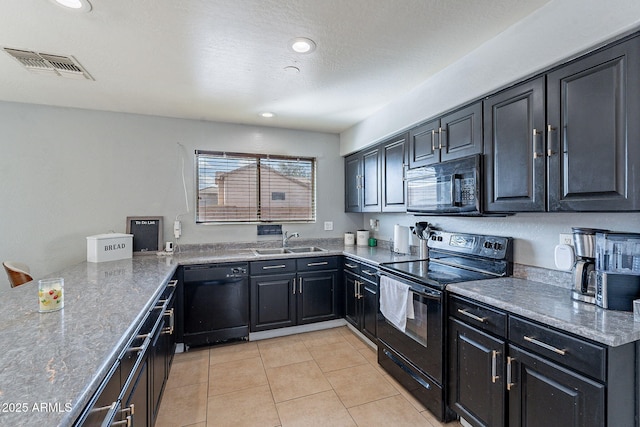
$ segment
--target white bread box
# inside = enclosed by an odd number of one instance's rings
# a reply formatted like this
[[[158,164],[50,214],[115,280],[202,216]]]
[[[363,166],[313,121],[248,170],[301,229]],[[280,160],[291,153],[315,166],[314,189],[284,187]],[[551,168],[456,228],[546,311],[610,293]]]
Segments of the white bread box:
[[[87,236],[87,262],[99,262],[112,261],[132,258],[133,240],[133,234],[113,233]]]

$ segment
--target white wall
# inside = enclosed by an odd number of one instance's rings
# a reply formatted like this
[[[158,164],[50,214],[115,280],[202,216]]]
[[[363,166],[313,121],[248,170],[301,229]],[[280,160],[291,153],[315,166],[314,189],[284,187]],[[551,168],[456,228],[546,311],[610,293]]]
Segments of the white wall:
[[[126,216],[163,216],[165,240],[172,240],[173,219],[180,214],[183,228],[181,243],[196,243],[257,240],[255,225],[226,225],[216,226],[196,225],[194,221],[194,149],[270,153],[317,157],[318,210],[316,224],[284,224],[283,229],[301,232],[301,237],[339,237],[344,231],[359,227],[361,216],[343,213],[343,166],[337,135],[270,128],[85,110],[0,102],[0,244],[0,260],[22,261],[30,265],[35,276],[41,276],[86,259],[86,236],[113,231],[125,232]],[[183,156],[190,213],[187,212],[181,175],[182,163]],[[334,231],[323,231],[323,221],[334,221]],[[2,272],[0,287],[9,284]]]
[[[618,35],[628,33],[640,26],[640,0],[554,0],[425,82],[407,95],[403,96],[378,112],[340,135],[341,154],[345,155],[365,147],[442,112],[483,96],[548,67],[560,63]],[[523,264],[554,269],[553,248],[558,242],[558,234],[570,232],[572,226],[597,227],[621,231],[640,232],[640,214],[541,213],[537,214],[518,214],[512,217],[498,218],[414,217],[410,215],[370,214],[364,215],[363,227],[369,228],[369,218],[379,218],[381,226],[378,236],[387,239],[392,236],[394,224],[411,225],[420,220],[430,221],[446,230],[510,236],[515,238],[515,261]]]
[[[566,59],[640,26],[640,0],[553,0],[546,5],[426,81],[407,95],[398,99],[340,135],[341,155],[353,152],[440,113],[478,98]]]

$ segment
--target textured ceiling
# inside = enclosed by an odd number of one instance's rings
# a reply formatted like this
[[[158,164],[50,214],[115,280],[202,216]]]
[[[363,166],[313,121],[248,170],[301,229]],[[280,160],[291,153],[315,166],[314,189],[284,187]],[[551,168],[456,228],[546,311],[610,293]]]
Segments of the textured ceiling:
[[[0,15],[0,46],[75,57],[96,81],[75,80],[30,73],[6,53],[0,52],[0,100],[237,123],[255,124],[338,133],[360,121],[549,1],[547,0],[108,0],[91,0],[94,9],[89,13],[75,12],[55,5],[49,0],[21,0],[3,3]],[[301,56],[289,50],[287,41],[298,36],[309,37],[317,43],[316,52]],[[260,111],[273,111],[277,116],[269,120],[257,116]],[[283,69],[288,66],[298,67],[301,72],[292,74]]]

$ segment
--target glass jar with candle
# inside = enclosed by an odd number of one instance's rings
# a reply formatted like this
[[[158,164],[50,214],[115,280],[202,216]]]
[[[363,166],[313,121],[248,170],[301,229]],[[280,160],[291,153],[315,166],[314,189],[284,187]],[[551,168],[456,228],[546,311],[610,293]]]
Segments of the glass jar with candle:
[[[64,293],[63,295],[64,282],[64,278],[52,278],[50,279],[42,279],[38,281],[39,312],[49,312],[58,310],[64,308]]]

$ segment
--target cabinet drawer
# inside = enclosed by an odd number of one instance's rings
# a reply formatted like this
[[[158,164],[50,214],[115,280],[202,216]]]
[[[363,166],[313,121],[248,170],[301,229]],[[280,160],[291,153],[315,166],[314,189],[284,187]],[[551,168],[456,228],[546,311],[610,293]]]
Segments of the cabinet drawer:
[[[577,371],[602,381],[606,380],[606,349],[602,347],[584,340],[517,317],[509,316],[509,341],[517,345],[534,352],[546,358],[557,362]]]
[[[250,263],[250,275],[279,274],[283,273],[296,272],[296,259],[273,259],[275,260],[261,261],[255,261]]]
[[[296,260],[297,266],[297,271],[305,271],[328,270],[333,270],[337,269],[339,264],[338,257],[333,256],[331,257],[320,257],[304,258],[300,258]]]
[[[373,284],[377,286],[378,280],[378,272],[379,272],[378,268],[365,264],[361,264],[360,271],[360,277],[364,280]]]
[[[453,295],[450,299],[450,315],[468,324],[501,337],[506,337],[507,328],[507,314],[488,307]]]
[[[343,267],[345,272],[347,271],[352,273],[356,275],[360,275],[360,271],[361,265],[360,263],[350,258],[345,258],[344,261]]]

